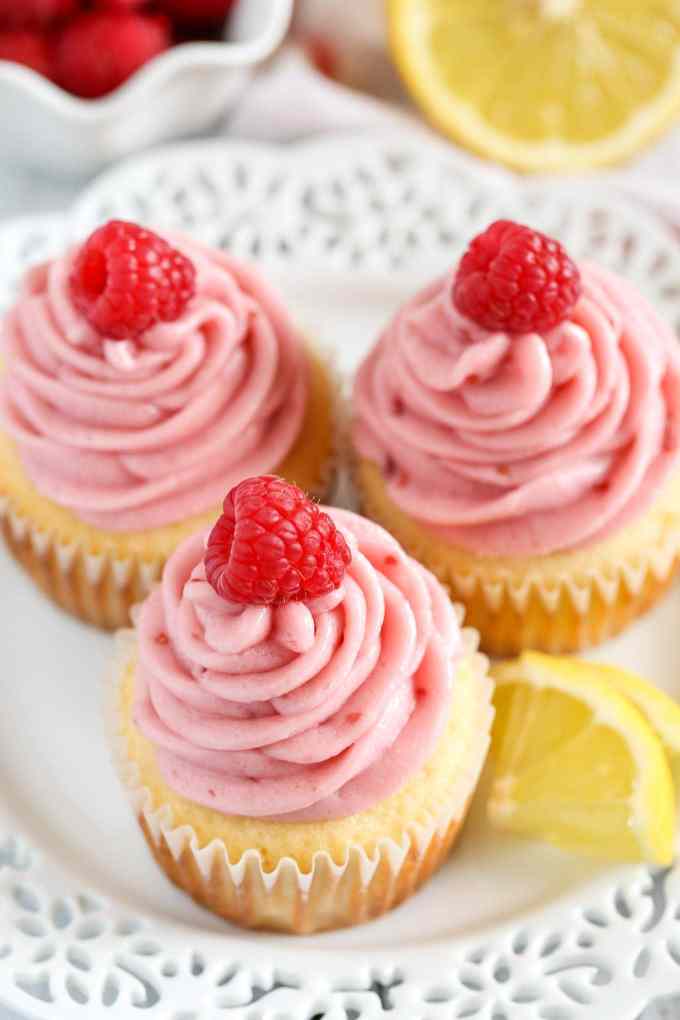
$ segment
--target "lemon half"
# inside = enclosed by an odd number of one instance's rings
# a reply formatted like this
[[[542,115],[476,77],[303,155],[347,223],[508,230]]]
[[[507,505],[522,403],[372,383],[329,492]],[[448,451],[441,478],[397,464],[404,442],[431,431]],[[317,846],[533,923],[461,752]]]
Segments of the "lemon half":
[[[484,155],[525,171],[570,171],[614,163],[634,153],[660,133],[680,114],[680,3],[676,0],[388,0],[390,46],[396,63],[409,90],[431,120],[448,135]]]

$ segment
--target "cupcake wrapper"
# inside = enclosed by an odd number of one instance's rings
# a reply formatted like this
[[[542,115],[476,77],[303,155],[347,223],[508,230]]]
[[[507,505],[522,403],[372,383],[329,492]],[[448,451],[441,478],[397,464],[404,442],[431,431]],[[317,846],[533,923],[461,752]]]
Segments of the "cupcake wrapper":
[[[652,578],[653,586],[662,585],[672,578],[680,553],[680,531],[662,548],[643,550],[632,562],[623,562],[615,568],[599,571],[594,567],[588,572],[587,583],[575,581],[568,577],[560,578],[557,585],[552,578],[547,581],[538,576],[529,575],[520,582],[508,575],[491,582],[474,573],[456,575],[456,584],[466,599],[481,589],[486,605],[493,611],[498,611],[507,600],[517,612],[526,612],[533,598],[537,597],[543,609],[550,614],[556,612],[563,597],[567,598],[573,610],[582,615],[590,612],[594,602],[599,599],[607,606],[614,606],[624,598],[638,598]]]
[[[4,537],[12,554],[46,595],[71,614],[105,629],[115,629],[128,623],[130,607],[146,596],[160,576],[163,560],[147,561],[135,559],[120,560],[104,554],[94,555],[86,552],[81,546],[63,544],[56,537],[36,528],[28,518],[20,516],[4,498],[0,503],[0,513]]]
[[[665,526],[662,539],[638,544],[626,554],[608,557],[594,547],[591,556],[572,567],[539,570],[519,565],[515,570],[448,548],[391,502],[376,468],[351,453],[353,481],[364,513],[387,528],[408,552],[436,574],[454,599],[464,603],[466,623],[480,632],[482,650],[493,656],[512,656],[530,648],[552,653],[576,652],[598,644],[618,634],[662,597],[680,569],[680,506],[669,500],[666,515],[674,522]]]
[[[577,580],[566,575],[546,577],[530,574],[521,580],[509,574],[491,580],[481,572],[457,573],[444,566],[431,565],[455,597],[465,602],[467,621],[481,632],[484,651],[494,655],[513,655],[527,648],[535,648],[554,653],[577,651],[599,644],[621,632],[627,625],[654,605],[664,594],[680,569],[680,531],[670,536],[663,546],[642,550],[633,558],[598,568],[593,566]]]
[[[305,873],[291,857],[281,859],[274,870],[266,871],[259,850],[248,850],[237,862],[231,862],[227,846],[219,839],[202,848],[195,831],[190,825],[175,826],[170,806],[154,806],[150,791],[141,785],[137,766],[129,760],[119,718],[119,684],[134,651],[134,634],[128,631],[119,635],[119,651],[110,692],[109,720],[116,766],[146,840],[156,860],[168,877],[198,902],[228,920],[245,927],[283,931],[301,934],[353,925],[378,917],[410,896],[444,861],[462,826],[488,750],[488,738],[480,741],[474,759],[451,792],[450,807],[442,816],[406,826],[400,843],[389,837],[379,841],[370,856],[361,845],[348,845],[343,863],[339,864],[324,850],[314,854],[312,869]],[[490,703],[491,686],[484,657],[475,653],[477,635],[465,630],[467,646],[484,692],[488,694],[479,728],[481,733],[488,732],[492,710]]]

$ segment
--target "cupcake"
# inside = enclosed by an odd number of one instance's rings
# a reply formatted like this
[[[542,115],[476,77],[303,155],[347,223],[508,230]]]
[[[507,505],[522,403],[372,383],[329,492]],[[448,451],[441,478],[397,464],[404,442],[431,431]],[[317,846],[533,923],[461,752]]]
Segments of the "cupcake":
[[[122,636],[114,712],[118,762],[137,817],[153,855],[169,878],[201,904],[238,925],[302,933],[351,925],[378,916],[406,898],[439,866],[459,833],[487,751],[492,712],[486,661],[476,653],[475,635],[459,628],[458,616],[442,586],[377,525],[347,511],[321,508],[288,482],[270,476],[245,480],[229,493],[215,529],[189,537],[168,560],[161,583],[136,613],[136,631]]]
[[[281,301],[255,269],[183,237],[169,241],[131,223],[114,221],[97,230],[81,247],[26,273],[18,299],[2,322],[2,393],[3,431],[0,437],[0,484],[6,541],[16,558],[46,593],[69,612],[107,629],[129,625],[129,607],[145,595],[170,554],[183,539],[216,518],[224,491],[248,474],[275,470],[320,497],[327,494],[333,470],[333,392],[327,368],[296,329]]]
[[[680,546],[680,473],[679,468],[680,362],[676,336],[632,285],[592,263],[576,266],[557,242],[518,224],[500,220],[473,241],[457,269],[432,283],[399,310],[361,367],[355,384],[353,437],[357,486],[365,513],[389,529],[410,553],[431,569],[466,608],[468,622],[480,631],[483,649],[492,654],[513,655],[526,648],[568,653],[597,643],[617,633],[658,599],[677,572]]]

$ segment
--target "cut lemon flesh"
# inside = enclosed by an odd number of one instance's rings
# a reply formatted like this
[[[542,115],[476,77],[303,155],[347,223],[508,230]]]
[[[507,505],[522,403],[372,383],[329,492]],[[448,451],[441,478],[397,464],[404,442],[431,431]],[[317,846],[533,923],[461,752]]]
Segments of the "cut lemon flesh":
[[[680,5],[677,0],[389,0],[390,43],[393,57],[413,97],[441,130],[480,153],[526,171],[563,171],[593,167],[621,160],[641,148],[680,114]]]
[[[673,860],[676,817],[676,796],[664,744],[650,723],[651,713],[639,707],[643,701],[657,708],[656,692],[641,694],[642,681],[627,674],[620,683],[613,682],[610,668],[579,661],[526,652],[519,660],[494,666],[496,718],[491,742],[496,765],[488,809],[491,819],[498,827],[551,842],[563,849],[616,860],[642,860],[665,866]],[[637,693],[633,700],[625,690],[627,685]]]
[[[610,684],[630,701],[645,717],[662,742],[668,758],[676,787],[680,787],[680,705],[667,694],[635,674],[606,664],[591,664],[590,668],[596,671],[600,679]]]

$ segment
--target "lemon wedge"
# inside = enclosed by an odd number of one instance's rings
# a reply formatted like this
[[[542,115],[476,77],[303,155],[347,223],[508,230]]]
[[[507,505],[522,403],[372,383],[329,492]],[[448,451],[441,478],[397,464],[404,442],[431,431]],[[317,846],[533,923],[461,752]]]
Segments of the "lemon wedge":
[[[680,787],[680,705],[667,694],[635,674],[610,665],[590,663],[589,668],[596,672],[599,678],[612,686],[632,703],[644,716],[663,744],[670,764],[676,788]]]
[[[390,47],[397,66],[411,94],[436,126],[473,150],[523,171],[570,171],[614,163],[634,153],[664,130],[680,113],[680,6],[676,0],[388,0]]]
[[[636,677],[610,667],[530,652],[513,662],[494,665],[496,719],[492,739],[495,769],[489,804],[490,820],[500,828],[551,842],[564,849],[610,859],[643,861],[668,866],[673,859],[676,821],[676,799],[670,767],[664,745],[672,749],[680,743],[676,712],[667,713],[667,698]],[[655,728],[665,714],[664,737]]]

